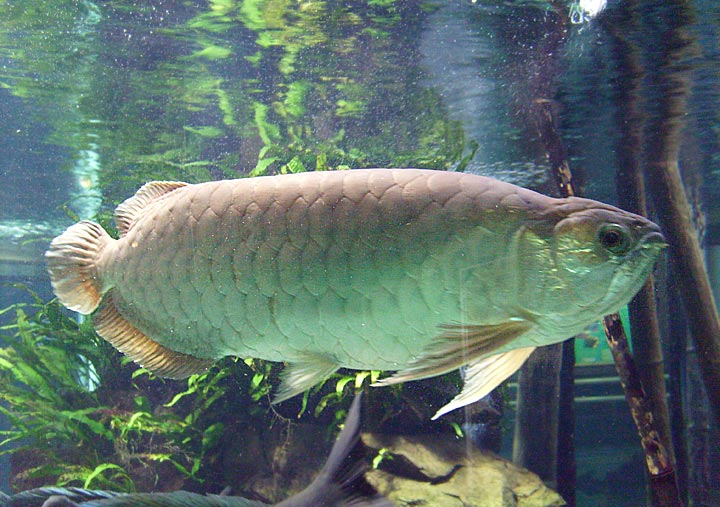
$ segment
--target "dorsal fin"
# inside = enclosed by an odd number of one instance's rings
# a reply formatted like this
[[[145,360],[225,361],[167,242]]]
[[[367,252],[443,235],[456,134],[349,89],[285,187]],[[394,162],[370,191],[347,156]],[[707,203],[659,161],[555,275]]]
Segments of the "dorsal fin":
[[[149,204],[170,192],[189,184],[183,182],[163,181],[154,181],[144,185],[137,191],[135,195],[127,199],[116,208],[115,215],[115,221],[121,236],[125,236],[136,220],[142,213],[143,209]]]

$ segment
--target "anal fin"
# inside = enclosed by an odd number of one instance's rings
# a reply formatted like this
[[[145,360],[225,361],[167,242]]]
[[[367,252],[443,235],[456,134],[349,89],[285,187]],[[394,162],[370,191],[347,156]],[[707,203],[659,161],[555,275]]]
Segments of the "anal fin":
[[[340,368],[338,364],[326,355],[318,354],[304,354],[302,358],[298,361],[293,361],[286,366],[281,375],[281,384],[272,402],[273,404],[277,404],[305,391],[324,380]]]
[[[105,295],[98,310],[93,316],[93,323],[98,334],[110,343],[117,349],[128,356],[143,367],[162,377],[177,379],[185,378],[192,374],[206,371],[215,361],[211,359],[201,358],[171,350],[148,337],[136,328],[121,315],[114,301],[112,290]]]
[[[488,394],[521,367],[536,347],[525,347],[490,356],[470,364],[465,371],[465,381],[462,391],[452,401],[441,408],[432,418],[432,421],[451,411],[477,401]]]

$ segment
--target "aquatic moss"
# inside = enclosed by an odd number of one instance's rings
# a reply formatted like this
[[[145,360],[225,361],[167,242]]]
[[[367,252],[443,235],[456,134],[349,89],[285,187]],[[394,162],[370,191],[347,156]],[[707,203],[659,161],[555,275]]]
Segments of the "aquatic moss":
[[[225,409],[227,384],[234,374],[228,364],[218,366],[201,375],[194,375],[185,382],[163,382],[150,378],[148,372],[130,365],[108,344],[96,335],[89,320],[81,323],[69,317],[56,301],[45,303],[32,293],[33,303],[14,305],[3,310],[0,314],[13,314],[12,322],[1,329],[5,345],[0,351],[0,410],[10,422],[10,429],[1,431],[0,452],[24,459],[24,468],[12,481],[20,488],[42,484],[66,485],[132,491],[154,487],[152,483],[169,474],[167,466],[181,477],[191,480],[202,480],[199,471],[204,458],[221,440],[223,427],[215,411]]]

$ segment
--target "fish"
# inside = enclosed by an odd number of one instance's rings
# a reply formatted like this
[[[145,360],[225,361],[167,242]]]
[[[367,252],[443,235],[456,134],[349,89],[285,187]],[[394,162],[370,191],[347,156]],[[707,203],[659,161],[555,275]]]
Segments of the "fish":
[[[97,333],[142,366],[164,377],[181,378],[204,370],[224,356],[250,357],[286,363],[273,403],[279,403],[309,389],[342,368],[397,372],[372,384],[382,386],[432,377],[465,367],[464,386],[432,419],[480,399],[519,369],[535,348],[563,341],[583,331],[585,327],[626,304],[643,285],[665,243],[659,227],[646,218],[597,201],[580,198],[554,198],[492,178],[459,172],[385,168],[303,173],[217,181],[195,184],[165,181],[149,182],[114,211],[120,238],[114,240],[98,223],[79,221],[51,242],[46,257],[53,290],[63,305],[82,314],[92,314]]]
[[[392,507],[393,503],[374,489],[365,479],[367,450],[361,439],[361,408],[362,392],[358,392],[350,407],[342,430],[339,434],[325,464],[311,484],[302,491],[276,504],[276,507]],[[10,496],[6,495],[0,496],[0,507],[267,507],[265,503],[231,495],[204,495],[183,491],[163,493],[125,493],[77,488],[46,487],[29,490]]]

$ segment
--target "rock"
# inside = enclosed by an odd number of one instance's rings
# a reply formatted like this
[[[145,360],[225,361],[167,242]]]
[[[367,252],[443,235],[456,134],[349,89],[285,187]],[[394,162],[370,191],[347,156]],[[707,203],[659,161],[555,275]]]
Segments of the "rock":
[[[464,440],[453,440],[436,435],[418,436],[392,436],[372,434],[364,434],[363,439],[365,444],[378,452],[383,448],[385,455],[377,469],[368,473],[367,480],[399,507],[409,506],[470,507],[557,507],[567,505],[558,494],[544,485],[538,476],[505,460],[494,454],[467,446]]]

